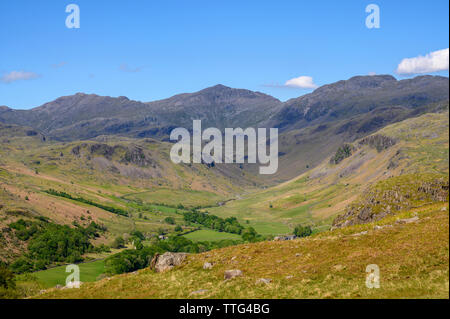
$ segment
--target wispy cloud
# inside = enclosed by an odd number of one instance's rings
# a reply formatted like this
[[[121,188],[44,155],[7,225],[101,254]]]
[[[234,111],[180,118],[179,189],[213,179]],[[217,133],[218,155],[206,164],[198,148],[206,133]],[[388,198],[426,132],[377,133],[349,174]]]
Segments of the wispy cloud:
[[[124,63],[120,65],[120,70],[124,72],[133,73],[139,72],[144,68],[142,67],[132,68],[127,65],[129,64]]]
[[[33,72],[19,71],[12,71],[9,73],[4,74],[0,79],[2,83],[11,83],[16,81],[25,80],[29,80],[34,79],[39,77],[39,75]]]
[[[440,50],[429,53],[424,56],[420,56],[411,58],[406,58],[401,61],[397,68],[396,72],[399,74],[415,74],[428,73],[449,70],[449,48]]]
[[[60,68],[66,65],[68,63],[64,61],[54,64],[50,65],[54,68]]]
[[[266,87],[283,88],[291,88],[310,89],[314,89],[318,87],[314,82],[312,77],[308,76],[299,76],[299,77],[291,79],[287,81],[283,84],[268,84],[262,85]]]

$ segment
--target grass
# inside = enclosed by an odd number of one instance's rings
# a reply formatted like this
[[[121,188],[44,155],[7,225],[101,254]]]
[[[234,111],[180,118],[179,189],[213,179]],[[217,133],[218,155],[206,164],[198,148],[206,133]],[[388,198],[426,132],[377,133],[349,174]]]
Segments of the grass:
[[[140,200],[145,203],[162,203],[168,205],[175,205],[182,204],[186,207],[207,206],[212,206],[217,205],[218,202],[224,199],[224,197],[211,192],[186,189],[155,188],[150,191],[127,195],[123,198],[138,200]]]
[[[50,290],[36,298],[231,298],[419,298],[449,298],[449,226],[448,203],[438,203],[403,212],[399,215],[386,218],[376,223],[361,225],[320,233],[307,238],[284,242],[270,241],[229,247],[200,254],[190,255],[184,264],[170,271],[163,273],[155,273],[149,269],[140,270],[137,274],[119,275],[109,279],[83,285],[80,289]],[[370,289],[366,287],[366,266],[374,263],[380,267],[380,289]],[[224,271],[230,269],[241,269],[244,275],[225,282],[223,278]],[[397,218],[406,218],[416,214],[420,221],[407,224],[396,223]],[[256,283],[259,278],[273,279],[270,284]],[[204,270],[202,266],[207,261],[213,264],[212,270]],[[374,225],[392,225],[381,229],[375,229]],[[201,289],[207,290],[202,294],[191,294]],[[363,230],[368,232],[360,234]]]
[[[194,241],[216,241],[228,239],[235,240],[240,240],[242,239],[240,235],[223,232],[218,232],[213,230],[205,229],[200,229],[202,230],[194,231],[183,236],[187,238]]]
[[[55,287],[56,285],[60,285],[65,286],[67,277],[71,273],[66,273],[66,266],[61,266],[53,268],[33,273],[32,275],[34,275],[39,283],[45,288]],[[98,260],[96,261],[78,264],[80,271],[80,281],[84,283],[85,282],[91,282],[96,281],[99,275],[103,274],[104,270],[104,260]],[[19,280],[20,282],[20,275]]]

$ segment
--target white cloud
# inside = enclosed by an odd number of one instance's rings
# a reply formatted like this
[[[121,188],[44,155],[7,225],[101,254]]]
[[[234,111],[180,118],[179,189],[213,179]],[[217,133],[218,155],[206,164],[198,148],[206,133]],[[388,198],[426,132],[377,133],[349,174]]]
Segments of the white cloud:
[[[435,51],[425,55],[412,58],[406,58],[401,61],[397,68],[396,72],[399,74],[412,74],[427,73],[441,71],[449,70],[449,48],[441,50]]]
[[[32,72],[20,71],[10,71],[12,72],[3,75],[0,80],[5,83],[10,83],[21,80],[28,80],[37,78],[40,76],[37,74]]]
[[[297,88],[310,89],[314,89],[318,87],[313,81],[313,78],[309,76],[299,76],[301,77],[294,78],[289,80],[285,82],[284,86],[288,87]]]

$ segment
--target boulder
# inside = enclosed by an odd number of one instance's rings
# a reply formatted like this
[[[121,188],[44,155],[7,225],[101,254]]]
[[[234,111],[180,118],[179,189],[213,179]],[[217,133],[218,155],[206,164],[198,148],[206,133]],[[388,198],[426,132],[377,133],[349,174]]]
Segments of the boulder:
[[[154,271],[158,272],[163,272],[169,270],[178,265],[182,264],[185,259],[186,259],[187,253],[177,253],[167,252],[161,255],[155,255],[151,263],[151,268],[156,270]]]
[[[272,279],[265,278],[261,278],[257,280],[256,283],[259,284],[263,283],[264,284],[270,284],[272,281]]]
[[[401,224],[406,224],[418,221],[420,219],[416,216],[411,218],[405,219],[400,219],[396,221],[396,223]]]
[[[71,289],[72,288],[79,288],[82,284],[82,282],[80,281],[69,281],[64,288],[63,286],[62,289],[67,288]]]
[[[213,265],[211,263],[207,262],[205,262],[203,266],[203,269],[212,269]]]
[[[209,291],[206,289],[202,289],[195,291],[191,292],[191,295],[202,294],[206,293],[207,292]]]
[[[226,270],[224,276],[224,277],[226,280],[231,279],[235,277],[242,276],[243,274],[244,273],[240,270],[236,269],[234,270]]]

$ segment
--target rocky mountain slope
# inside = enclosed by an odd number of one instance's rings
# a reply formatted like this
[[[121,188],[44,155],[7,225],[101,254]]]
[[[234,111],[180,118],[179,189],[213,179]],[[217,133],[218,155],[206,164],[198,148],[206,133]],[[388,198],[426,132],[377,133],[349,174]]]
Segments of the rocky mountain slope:
[[[389,124],[430,112],[438,111],[446,105],[449,98],[449,78],[434,76],[423,76],[399,81],[388,75],[360,76],[320,87],[313,92],[284,103],[266,94],[217,85],[194,93],[180,94],[167,99],[146,103],[130,100],[125,97],[114,98],[80,93],[70,96],[62,97],[31,110],[13,110],[6,107],[0,108],[0,122],[31,127],[48,138],[64,141],[72,141],[90,139],[104,135],[110,135],[138,138],[151,137],[166,141],[171,130],[176,127],[192,128],[192,119],[202,119],[204,128],[212,126],[222,129],[226,127],[279,127],[281,135],[279,139],[280,159],[279,169],[276,174],[262,177],[267,181],[274,183],[287,180],[315,166],[331,153],[335,152],[342,143],[351,142],[370,134]],[[244,170],[256,175],[258,169],[257,165],[244,165]]]
[[[280,112],[274,118],[274,122],[270,123],[275,127],[284,128],[295,127],[300,128],[311,123],[319,123],[330,122],[341,119],[347,119],[356,115],[367,113],[380,108],[396,108],[398,113],[401,109],[415,109],[436,102],[448,100],[449,96],[448,90],[449,86],[448,78],[436,76],[421,76],[411,79],[398,81],[390,75],[376,75],[372,76],[357,76],[320,87],[312,93],[287,101]]]
[[[337,151],[329,154],[313,168],[306,168],[305,172],[290,180],[272,187],[244,195],[242,199],[229,202],[223,206],[209,209],[212,213],[224,217],[234,216],[243,221],[248,220],[255,223],[254,227],[262,233],[272,233],[276,228],[279,232],[291,230],[298,223],[314,225],[320,229],[328,229],[336,216],[349,210],[348,206],[372,185],[390,178],[404,175],[415,176],[423,174],[424,178],[430,175],[436,178],[448,176],[449,155],[448,144],[449,124],[448,111],[440,113],[431,113],[392,124],[352,143],[338,144]],[[405,182],[404,187],[419,187],[420,185]],[[348,148],[348,153],[342,150]],[[392,211],[396,210],[392,205]]]
[[[14,110],[6,108],[0,109],[0,121],[6,123],[31,126],[39,131],[56,139],[69,141],[94,138],[100,135],[117,135],[133,137],[166,137],[174,127],[192,127],[192,119],[202,119],[205,126],[211,126],[220,128],[231,127],[255,127],[282,106],[281,102],[274,98],[258,92],[229,88],[222,85],[218,85],[195,93],[177,95],[168,99],[145,103],[130,100],[125,97],[116,98],[80,93],[70,96],[61,97],[51,102],[30,110]]]

